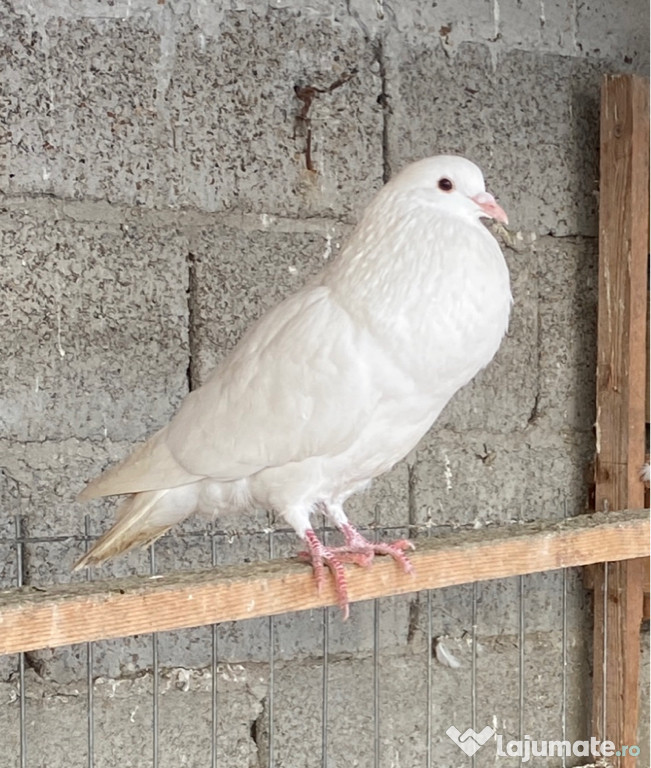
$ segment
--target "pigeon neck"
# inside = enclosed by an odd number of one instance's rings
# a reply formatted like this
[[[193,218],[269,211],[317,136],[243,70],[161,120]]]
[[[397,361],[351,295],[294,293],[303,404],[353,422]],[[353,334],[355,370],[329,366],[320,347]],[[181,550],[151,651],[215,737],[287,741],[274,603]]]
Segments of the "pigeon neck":
[[[474,250],[487,240],[495,244],[492,236],[479,221],[447,216],[431,206],[417,205],[411,200],[411,205],[385,205],[382,210],[368,209],[339,257],[324,274],[324,281],[346,303],[369,307],[374,311],[385,313],[403,313],[413,305],[422,306],[423,300],[437,295],[442,274],[450,269],[455,272],[464,270],[464,266],[458,262],[465,250]]]

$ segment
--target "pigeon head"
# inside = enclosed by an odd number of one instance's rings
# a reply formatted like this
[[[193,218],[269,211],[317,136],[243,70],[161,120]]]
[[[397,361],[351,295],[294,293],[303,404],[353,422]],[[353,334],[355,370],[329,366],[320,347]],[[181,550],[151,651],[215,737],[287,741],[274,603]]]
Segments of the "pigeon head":
[[[507,215],[491,194],[486,191],[482,172],[474,163],[460,156],[442,155],[421,160],[408,166],[390,181],[393,189],[417,198],[418,202],[450,215],[476,220],[482,217],[492,218],[505,224],[509,223]]]

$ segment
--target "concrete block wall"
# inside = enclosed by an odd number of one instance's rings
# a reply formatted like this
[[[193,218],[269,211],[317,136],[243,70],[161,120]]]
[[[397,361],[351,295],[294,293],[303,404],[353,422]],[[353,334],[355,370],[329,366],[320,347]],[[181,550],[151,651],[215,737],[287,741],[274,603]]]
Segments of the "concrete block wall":
[[[0,389],[0,578],[6,587],[15,583],[14,517],[24,518],[24,580],[36,584],[66,581],[80,551],[86,513],[93,535],[106,528],[114,512],[111,500],[81,506],[73,499],[86,481],[168,420],[190,387],[198,385],[254,319],[333,259],[360,211],[386,178],[412,159],[441,152],[460,152],[477,162],[512,220],[504,246],[513,281],[514,305],[510,330],[495,361],[455,398],[417,449],[348,508],[357,524],[473,526],[578,513],[585,507],[586,471],[593,452],[599,84],[602,73],[648,72],[648,8],[643,2],[522,3],[511,0],[298,2],[155,0],[0,0],[0,46],[4,68],[0,117],[0,211],[3,374]],[[271,732],[278,765],[319,765],[321,612],[279,617],[275,622],[275,723],[269,721],[269,645],[266,619],[219,626],[220,754],[225,766],[266,766]],[[432,606],[433,631],[462,662],[454,671],[434,662],[435,765],[454,764],[461,754],[443,733],[449,724],[468,727],[472,587],[459,587],[380,602],[382,765],[420,765],[424,759],[427,607]],[[96,765],[150,765],[151,640],[142,637],[99,643],[94,648]],[[205,765],[209,748],[211,630],[161,634],[161,765]],[[84,765],[86,648],[78,647],[28,654],[28,766],[47,748],[51,767]],[[345,625],[331,614],[330,764],[372,766],[373,605],[361,604]],[[478,718],[517,736],[519,596],[517,580],[479,585]],[[527,733],[558,739],[562,580],[559,573],[525,579]],[[568,733],[586,734],[589,690],[590,604],[577,573],[568,575]],[[211,552],[203,521],[190,521],[156,547],[159,570],[210,567]],[[237,562],[268,557],[267,514],[222,522],[233,535],[219,539],[218,562]],[[0,746],[17,756],[16,659],[1,658]],[[104,567],[102,576],[149,569],[148,553],[135,552]],[[306,117],[294,87],[321,88]],[[274,552],[289,555],[297,548],[293,536],[277,535]],[[360,682],[351,697],[348,680]]]

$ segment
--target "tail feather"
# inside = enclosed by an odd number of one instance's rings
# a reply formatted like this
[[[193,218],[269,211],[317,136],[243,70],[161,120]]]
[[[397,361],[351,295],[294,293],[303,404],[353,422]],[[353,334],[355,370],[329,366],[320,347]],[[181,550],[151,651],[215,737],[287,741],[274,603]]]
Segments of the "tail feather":
[[[76,562],[72,569],[76,571],[89,566],[98,565],[112,557],[127,551],[137,546],[145,546],[166,533],[172,526],[174,522],[164,523],[152,519],[157,503],[167,494],[169,490],[161,490],[134,494],[124,501],[118,511],[118,520],[110,529],[101,536],[90,550]]]

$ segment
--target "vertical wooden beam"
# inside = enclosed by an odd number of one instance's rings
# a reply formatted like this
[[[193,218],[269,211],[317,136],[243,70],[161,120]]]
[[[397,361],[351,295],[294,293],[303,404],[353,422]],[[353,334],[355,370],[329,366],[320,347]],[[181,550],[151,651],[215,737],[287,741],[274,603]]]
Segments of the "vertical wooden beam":
[[[649,113],[648,80],[630,76],[605,76],[602,86],[600,161],[598,357],[597,366],[597,435],[595,507],[597,511],[644,506],[644,488],[638,476],[644,457],[646,356],[645,352],[648,248],[649,244]],[[612,741],[617,746],[637,744],[640,634],[643,606],[644,560],[635,560],[624,563],[605,563],[594,567],[594,636],[593,733],[598,739]],[[636,758],[622,755],[615,763],[622,768],[633,768]]]

